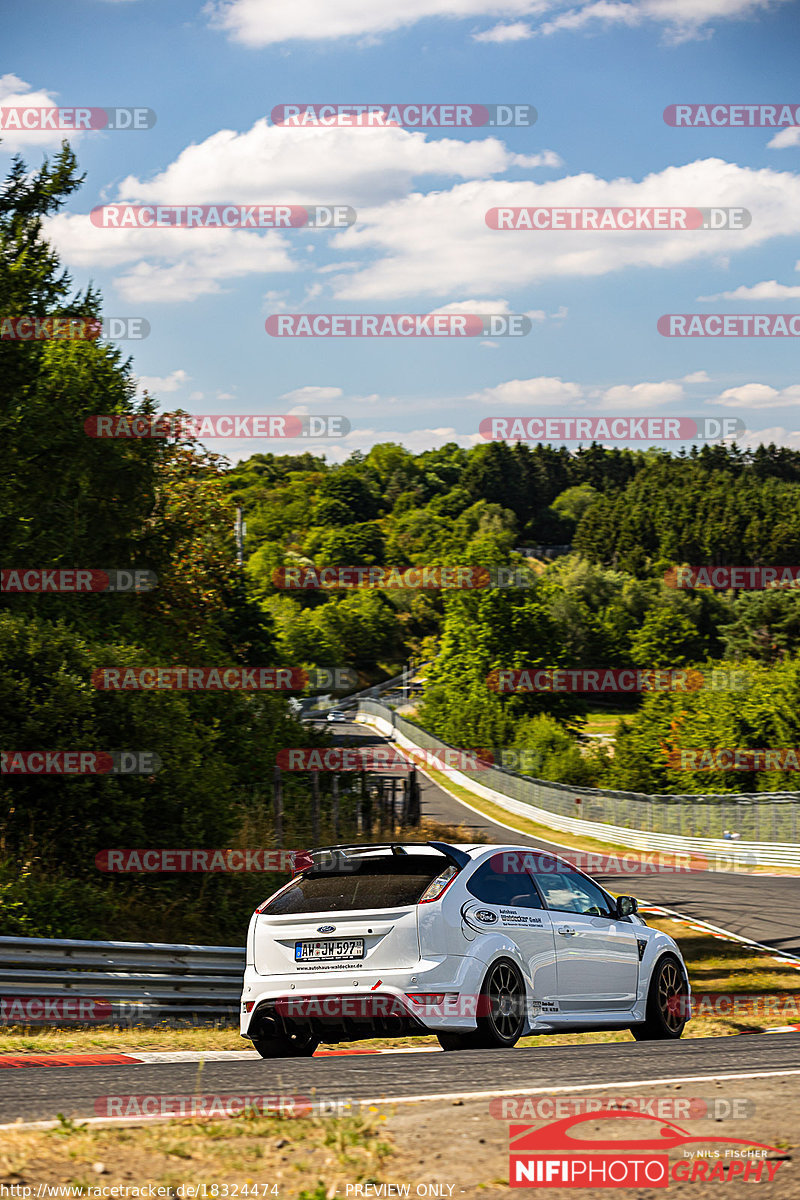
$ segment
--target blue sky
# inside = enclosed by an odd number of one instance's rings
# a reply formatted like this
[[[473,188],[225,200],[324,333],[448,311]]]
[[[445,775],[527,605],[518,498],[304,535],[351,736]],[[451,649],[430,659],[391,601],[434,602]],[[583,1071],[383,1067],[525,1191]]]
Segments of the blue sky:
[[[41,0],[5,16],[0,105],[139,105],[157,111],[155,128],[137,132],[86,132],[73,140],[87,182],[49,229],[78,285],[93,280],[105,294],[105,314],[145,316],[153,329],[146,342],[129,343],[137,374],[164,406],[199,413],[341,412],[353,428],[342,442],[209,442],[235,459],[256,451],[313,449],[336,461],[382,440],[399,440],[415,451],[452,441],[473,445],[483,416],[726,415],[744,420],[747,444],[773,440],[800,448],[797,339],[666,339],[655,330],[662,313],[800,313],[800,128],[673,129],[663,122],[668,103],[800,103],[796,65],[800,12],[794,0],[407,0],[401,7],[369,0],[232,0],[205,6],[191,0],[74,0],[70,6]],[[450,305],[477,312],[506,311],[533,315],[531,335],[517,339],[281,339],[267,337],[263,321],[274,312],[427,312]],[[359,220],[349,231],[102,230],[88,221],[92,206],[120,201],[175,203],[337,203],[353,205]],[[743,205],[753,216],[748,230],[692,233],[491,232],[482,221],[486,208],[501,205]],[[539,121],[517,129],[279,129],[268,122],[275,104],[373,102],[533,103]],[[62,136],[7,133],[0,152],[3,170],[14,148],[34,167]]]

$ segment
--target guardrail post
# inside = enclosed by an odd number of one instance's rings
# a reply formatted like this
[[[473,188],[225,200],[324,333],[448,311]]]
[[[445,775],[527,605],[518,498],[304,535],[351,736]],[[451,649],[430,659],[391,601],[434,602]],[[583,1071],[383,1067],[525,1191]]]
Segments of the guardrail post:
[[[377,779],[378,824],[379,835],[385,833],[386,815],[386,805],[385,780],[382,776]]]
[[[361,771],[361,796],[360,809],[361,819],[360,824],[362,833],[370,836],[372,832],[372,807],[371,798],[367,781],[366,773]]]
[[[282,848],[284,839],[283,830],[283,807],[282,776],[280,767],[276,765],[273,774],[273,811],[275,842],[278,848]]]
[[[421,813],[420,794],[420,786],[416,766],[410,771],[409,784],[409,797],[408,816],[409,824],[415,826],[419,825]]]
[[[320,840],[320,802],[319,773],[315,770],[311,775],[312,808],[311,817],[312,830],[311,831],[312,844],[318,845]]]
[[[332,832],[334,843],[339,840],[339,775],[334,772],[331,783],[331,812]]]

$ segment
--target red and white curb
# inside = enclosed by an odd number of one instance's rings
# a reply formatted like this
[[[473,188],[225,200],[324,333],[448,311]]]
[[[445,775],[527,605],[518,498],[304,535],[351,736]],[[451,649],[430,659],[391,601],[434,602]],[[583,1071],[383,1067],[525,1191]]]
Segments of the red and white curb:
[[[116,1054],[62,1054],[42,1055],[36,1054],[0,1055],[0,1068],[105,1066],[174,1064],[224,1061],[241,1062],[260,1061],[261,1057],[256,1051],[246,1050],[227,1051],[140,1051]],[[417,1047],[328,1049],[315,1052],[314,1058],[362,1055],[396,1055],[441,1052],[440,1046],[421,1046]]]

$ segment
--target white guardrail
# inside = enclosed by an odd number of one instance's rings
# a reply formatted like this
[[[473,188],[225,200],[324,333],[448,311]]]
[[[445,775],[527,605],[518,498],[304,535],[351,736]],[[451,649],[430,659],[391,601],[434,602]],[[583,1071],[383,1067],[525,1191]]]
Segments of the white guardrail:
[[[437,766],[447,779],[505,811],[557,831],[581,835],[608,844],[649,852],[657,852],[706,857],[709,861],[709,869],[745,870],[754,866],[783,866],[800,867],[800,844],[793,842],[766,842],[708,838],[650,831],[568,816],[510,796],[484,784],[458,770]],[[446,745],[420,729],[421,739],[430,743],[427,747],[409,735],[410,723],[403,720],[404,732],[400,731],[390,718],[359,710],[358,721],[369,725],[385,736],[392,736],[399,749],[436,753],[432,744]],[[601,798],[621,795],[596,789],[576,788],[574,794],[583,798]],[[547,788],[547,781],[531,780],[542,790]],[[736,797],[726,795],[721,800],[735,803]],[[680,799],[690,806],[693,797],[687,796]],[[657,801],[662,798],[655,796],[640,799]],[[528,782],[524,777],[515,777],[522,783]],[[768,804],[771,797],[764,795],[764,802]],[[490,769],[485,774],[490,777],[495,773]]]

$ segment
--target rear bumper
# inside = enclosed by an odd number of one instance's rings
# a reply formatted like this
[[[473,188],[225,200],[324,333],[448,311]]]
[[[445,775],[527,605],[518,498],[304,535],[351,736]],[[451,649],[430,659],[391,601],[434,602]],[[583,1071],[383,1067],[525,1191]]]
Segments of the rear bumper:
[[[346,979],[260,976],[250,967],[246,970],[240,1008],[240,1033],[245,1037],[267,1032],[293,1032],[311,1029],[326,1041],[351,1040],[379,1035],[399,1037],[451,1030],[475,1029],[475,1001],[485,968],[477,960],[450,956],[440,961],[419,963],[414,970],[382,972],[378,978],[366,977],[355,986],[350,972],[346,972]],[[447,998],[438,1003],[416,1003],[409,997],[419,993],[441,995]]]

